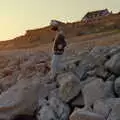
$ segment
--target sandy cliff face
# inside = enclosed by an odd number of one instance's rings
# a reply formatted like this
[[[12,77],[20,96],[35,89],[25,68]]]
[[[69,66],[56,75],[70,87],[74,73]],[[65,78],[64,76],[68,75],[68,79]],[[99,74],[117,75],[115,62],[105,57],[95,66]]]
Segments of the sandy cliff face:
[[[85,36],[98,33],[103,33],[109,31],[119,30],[120,28],[120,14],[115,14],[104,17],[98,21],[97,21],[90,23],[87,24],[82,22],[66,23],[61,23],[61,25],[64,29],[64,31],[68,40],[74,37],[79,36]],[[44,28],[39,29],[29,30],[26,31],[25,35],[21,36],[20,36],[9,41],[1,42],[0,43],[0,50],[11,49],[15,49],[32,48],[39,47],[41,45],[50,43],[53,39],[55,34],[51,31],[49,26]],[[89,37],[88,38],[89,40]]]

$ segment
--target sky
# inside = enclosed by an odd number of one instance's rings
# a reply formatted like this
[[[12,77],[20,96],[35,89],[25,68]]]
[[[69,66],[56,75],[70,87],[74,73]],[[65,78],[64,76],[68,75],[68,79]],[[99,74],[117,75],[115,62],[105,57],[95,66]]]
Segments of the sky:
[[[25,34],[25,31],[29,29],[34,29],[43,27],[49,25],[49,23],[51,19],[56,19],[65,22],[71,22],[80,21],[83,16],[89,11],[91,11],[108,8],[111,11],[115,12],[119,12],[120,10],[120,0],[0,0],[0,40],[6,40],[14,38],[21,35]]]

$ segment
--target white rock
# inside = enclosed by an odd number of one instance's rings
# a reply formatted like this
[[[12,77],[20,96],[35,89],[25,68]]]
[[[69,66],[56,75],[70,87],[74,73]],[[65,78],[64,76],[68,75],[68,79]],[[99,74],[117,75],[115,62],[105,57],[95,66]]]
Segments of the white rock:
[[[71,120],[104,120],[106,119],[102,116],[98,114],[87,111],[76,110],[71,114],[70,119]]]
[[[66,73],[59,76],[58,79],[60,86],[60,90],[59,88],[60,92],[60,96],[63,101],[68,102],[79,94],[81,88],[80,85],[80,81],[79,80],[73,73],[69,72],[70,73]]]

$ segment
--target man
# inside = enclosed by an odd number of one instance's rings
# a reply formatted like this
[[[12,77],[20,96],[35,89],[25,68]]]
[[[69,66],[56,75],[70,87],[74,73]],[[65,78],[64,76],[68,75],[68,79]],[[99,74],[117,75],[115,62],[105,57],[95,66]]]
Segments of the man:
[[[60,27],[60,23],[59,22],[55,20],[51,20],[50,27],[51,25],[51,30],[55,31],[56,33],[55,39],[54,40],[53,49],[53,53],[51,65],[51,72],[52,74],[51,79],[55,80],[56,79],[57,75],[62,68],[61,63],[61,59],[63,55],[64,51],[64,49],[66,46],[65,36],[64,36],[63,32]]]

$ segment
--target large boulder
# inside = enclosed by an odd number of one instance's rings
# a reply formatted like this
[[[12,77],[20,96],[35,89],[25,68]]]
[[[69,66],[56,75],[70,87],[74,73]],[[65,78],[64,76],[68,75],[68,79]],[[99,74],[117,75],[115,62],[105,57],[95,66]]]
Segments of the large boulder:
[[[107,54],[107,57],[110,58],[114,55],[120,53],[120,46],[113,46],[113,48],[112,46],[110,50]]]
[[[98,114],[102,115],[107,119],[111,112],[113,107],[117,104],[120,103],[120,98],[111,98],[109,99],[105,99],[99,100],[95,102],[93,108],[93,112],[94,112]]]
[[[84,102],[86,107],[89,107],[94,104],[95,101],[100,99],[105,98],[105,84],[101,79],[97,79],[85,85],[83,89],[82,90],[84,98]]]
[[[53,98],[49,98],[51,99],[43,103],[42,104],[40,107],[40,109],[37,113],[37,119],[40,120],[67,120],[69,115],[70,111],[69,107],[59,99],[54,97],[51,97]]]
[[[40,120],[58,120],[55,115],[54,111],[51,110],[53,109],[49,106],[46,106],[42,107],[42,108],[37,114],[37,119]]]
[[[95,69],[95,64],[96,66],[95,61],[96,61],[94,57],[90,55],[88,56],[87,56],[79,63],[79,67],[78,65],[77,68],[73,71],[76,76],[81,80],[79,81],[83,81],[87,78],[88,74],[87,75],[88,71],[91,71],[94,67]]]
[[[106,99],[111,98],[115,98],[114,89],[114,82],[112,81],[106,81],[105,84],[105,90],[104,88],[105,92],[105,98],[108,98]]]
[[[120,53],[115,55],[114,55],[110,60],[105,63],[105,65],[106,69],[107,69],[113,73],[117,75],[120,75],[120,61],[119,63],[120,59]]]
[[[80,82],[81,86],[81,90],[82,89],[86,86],[85,85],[89,84],[89,83],[94,81],[95,80],[100,79],[97,77],[86,77],[88,78],[84,80],[86,81],[82,81]]]
[[[5,91],[17,82],[14,76],[10,75],[11,76],[7,76],[1,79],[0,81],[0,85],[2,92]]]
[[[58,81],[60,85],[59,92],[60,92],[60,96],[63,101],[68,102],[78,95],[80,91],[81,87],[80,86],[80,82],[78,78],[71,72],[63,74],[58,77]]]
[[[93,61],[98,63],[96,64],[103,65],[107,59],[106,57],[109,51],[110,51],[110,47],[102,46],[98,46],[94,48],[93,48],[89,54],[89,55],[93,56],[96,60],[97,61]]]
[[[118,77],[115,81],[115,87],[114,85],[115,91],[115,92],[120,98],[120,77]]]
[[[92,71],[93,69],[94,71],[94,68],[104,65],[104,64],[106,61],[107,60],[105,56],[101,54],[98,54],[99,52],[96,53],[95,51],[97,50],[94,51],[94,48],[88,55],[84,57],[84,60],[83,58],[79,64],[79,66],[77,66],[77,67],[74,71],[74,72],[78,78],[82,81],[86,79],[88,75],[88,72]],[[99,69],[99,71],[95,73],[99,74],[98,75],[99,77],[99,75],[103,77],[106,77],[106,73],[107,75],[106,71],[103,75],[102,73],[104,72],[104,69]]]
[[[105,80],[107,78],[108,74],[109,73],[105,70],[104,66],[101,65],[100,67],[96,67],[95,72],[96,76],[101,78]]]
[[[49,97],[49,99],[53,97],[60,98],[59,92],[59,88],[56,89],[52,90],[49,92],[48,99]]]
[[[15,85],[10,88],[6,91],[1,94],[0,97],[0,119],[10,119],[10,118],[15,116],[19,114],[32,114],[33,112],[36,108],[37,102],[38,102],[39,94],[39,90],[43,88],[43,85],[40,85],[39,80],[40,79],[35,79],[32,81],[33,80],[28,80],[20,81]]]
[[[71,113],[70,120],[105,120],[105,118],[101,115],[91,112],[87,111],[82,111],[78,109],[79,110],[75,110],[72,114]]]
[[[109,76],[106,80],[106,81],[110,81],[114,82],[116,80],[116,76],[113,74]]]
[[[97,58],[98,57],[102,56],[106,56],[110,50],[110,47],[104,46],[99,46],[95,47],[91,50],[90,55],[91,55]]]
[[[77,106],[82,108],[83,106],[84,108],[84,101],[82,93],[78,93],[80,94],[75,98],[74,98],[72,102],[71,100],[71,104],[74,108],[75,107]]]
[[[120,103],[118,103],[113,106],[109,116],[107,120],[120,120]]]

